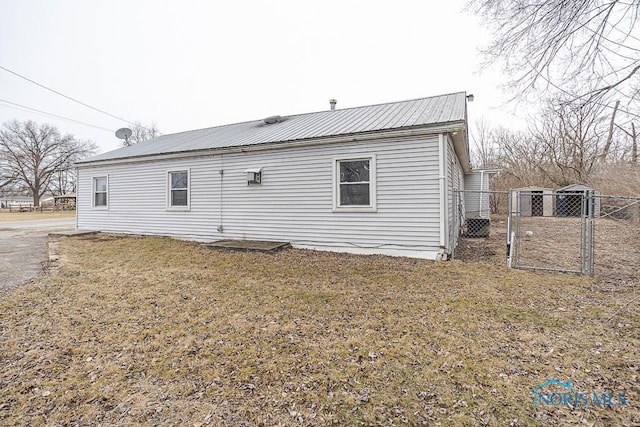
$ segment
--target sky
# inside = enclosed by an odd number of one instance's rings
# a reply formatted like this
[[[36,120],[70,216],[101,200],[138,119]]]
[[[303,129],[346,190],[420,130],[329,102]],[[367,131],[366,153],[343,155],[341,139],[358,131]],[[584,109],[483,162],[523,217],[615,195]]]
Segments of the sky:
[[[475,96],[469,107],[470,130],[481,117],[492,124],[512,127],[521,124],[500,87],[503,79],[498,69],[481,70],[482,58],[478,50],[491,39],[474,16],[463,11],[464,0],[434,1],[416,0],[381,1],[340,0],[172,1],[0,0],[0,68],[0,109],[0,124],[14,119],[50,123],[82,140],[93,140],[103,153],[120,147],[114,131],[138,121],[145,125],[155,122],[163,134],[260,119],[268,116],[298,114],[329,109],[329,99],[335,98],[339,109],[464,91]],[[109,114],[102,114],[17,76],[6,69]],[[34,109],[76,121],[35,113]]]

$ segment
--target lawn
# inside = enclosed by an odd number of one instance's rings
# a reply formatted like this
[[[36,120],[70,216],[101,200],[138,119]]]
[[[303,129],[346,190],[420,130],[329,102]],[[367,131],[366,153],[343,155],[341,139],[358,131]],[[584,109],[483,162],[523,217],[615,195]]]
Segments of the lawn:
[[[29,212],[10,212],[7,210],[0,210],[0,222],[32,221],[39,220],[59,219],[66,218],[75,218],[75,211],[59,211]]]
[[[616,292],[595,291],[590,280],[573,275],[533,273],[459,261],[440,262],[377,256],[358,256],[289,249],[273,254],[204,249],[194,243],[162,238],[99,235],[61,240],[61,268],[0,300],[0,417],[3,425],[404,425],[542,425],[555,424],[640,425],[639,371],[640,313],[636,286]],[[552,378],[572,382],[577,392],[625,394],[627,405],[614,407],[591,405],[576,408],[544,405],[534,409],[532,388]]]

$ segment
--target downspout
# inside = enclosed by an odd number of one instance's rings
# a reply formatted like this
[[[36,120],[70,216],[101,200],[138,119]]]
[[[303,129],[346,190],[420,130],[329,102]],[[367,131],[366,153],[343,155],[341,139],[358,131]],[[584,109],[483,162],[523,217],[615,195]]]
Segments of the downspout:
[[[446,177],[446,151],[444,134],[440,133],[438,138],[439,177],[440,203],[440,249],[436,259],[439,260],[447,260],[446,248],[447,228],[448,214],[447,216]]]
[[[219,172],[220,178],[220,184],[219,207],[219,223],[217,229],[218,232],[221,233],[224,231],[223,222],[223,179],[224,175],[223,162],[223,155],[221,152],[220,157],[220,168]]]

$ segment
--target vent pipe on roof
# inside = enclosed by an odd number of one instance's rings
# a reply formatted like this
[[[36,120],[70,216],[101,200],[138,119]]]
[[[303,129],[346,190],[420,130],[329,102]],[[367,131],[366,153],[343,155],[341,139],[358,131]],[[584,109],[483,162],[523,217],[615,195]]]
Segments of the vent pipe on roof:
[[[282,119],[282,117],[278,115],[274,115],[276,116],[271,116],[264,119],[263,120],[264,123],[267,124],[267,125],[276,123],[281,121]]]
[[[330,99],[330,107],[331,111],[334,111],[336,108],[337,100],[335,99]]]

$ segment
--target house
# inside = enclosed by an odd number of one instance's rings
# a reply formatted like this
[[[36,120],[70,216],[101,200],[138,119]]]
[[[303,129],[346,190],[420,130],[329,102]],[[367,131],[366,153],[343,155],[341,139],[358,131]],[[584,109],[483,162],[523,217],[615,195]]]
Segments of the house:
[[[554,201],[553,190],[548,188],[533,186],[511,189],[511,208],[512,212],[519,212],[521,217],[550,217],[554,215]]]
[[[559,217],[579,217],[583,215],[583,210],[589,216],[600,217],[600,197],[596,197],[589,199],[588,197],[599,194],[594,189],[584,184],[578,183],[560,188],[556,190],[556,215]],[[587,201],[593,201],[588,204]],[[585,202],[583,206],[583,198]]]
[[[2,195],[0,198],[0,209],[9,209],[13,206],[22,206],[31,207],[33,204],[33,197],[29,196],[17,195]]]
[[[285,241],[296,247],[366,254],[383,254],[445,260],[455,243],[453,190],[464,188],[464,173],[470,173],[466,92],[362,107],[276,117],[167,135],[99,155],[78,163],[77,208],[77,229],[157,235],[204,241],[235,239]]]

